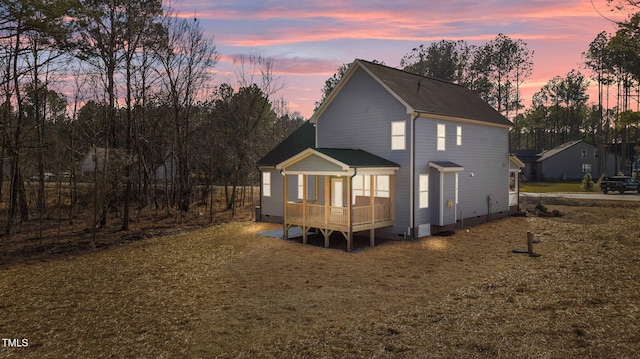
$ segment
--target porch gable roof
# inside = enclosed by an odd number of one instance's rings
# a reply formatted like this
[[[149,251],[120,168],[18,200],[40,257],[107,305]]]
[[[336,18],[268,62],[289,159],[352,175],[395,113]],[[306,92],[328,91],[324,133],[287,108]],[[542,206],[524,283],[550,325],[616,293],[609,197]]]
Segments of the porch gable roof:
[[[463,171],[464,167],[455,163],[448,161],[431,161],[433,162],[429,162],[429,166],[436,169],[440,172],[456,172]]]
[[[520,169],[525,167],[525,166],[524,162],[519,159],[516,155],[511,154],[509,157],[510,161],[510,169]]]
[[[288,169],[294,172],[323,173],[336,173],[340,174],[355,173],[356,169],[375,170],[394,171],[400,168],[398,164],[362,150],[357,149],[311,148],[309,148],[275,166],[277,169],[285,171]]]

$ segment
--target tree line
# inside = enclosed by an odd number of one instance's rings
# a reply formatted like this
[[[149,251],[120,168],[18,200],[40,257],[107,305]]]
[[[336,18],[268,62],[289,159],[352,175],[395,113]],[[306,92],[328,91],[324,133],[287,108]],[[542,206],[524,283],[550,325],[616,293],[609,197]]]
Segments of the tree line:
[[[191,210],[194,202],[205,201],[215,185],[223,186],[225,207],[233,213],[241,187],[258,183],[254,163],[304,121],[300,114],[289,112],[286,101],[277,95],[285,85],[273,72],[273,60],[256,54],[235,58],[235,82],[214,85],[214,69],[220,57],[213,38],[205,34],[197,18],[182,18],[159,0],[60,0],[53,2],[41,0],[0,0],[0,169],[0,198],[6,206],[6,233],[10,234],[16,223],[49,216],[47,182],[53,172],[69,187],[68,217],[73,218],[79,183],[89,184],[93,229],[105,226],[111,212],[119,213],[121,228],[126,231],[135,212],[147,207],[159,208],[178,219]],[[585,67],[599,86],[598,104],[587,103],[589,81],[578,69],[552,79],[533,96],[531,108],[524,109],[520,87],[532,75],[533,54],[524,41],[501,34],[483,45],[473,46],[463,41],[443,40],[414,48],[403,56],[399,65],[405,70],[467,86],[513,122],[511,148],[544,150],[574,139],[585,139],[605,150],[612,142],[628,153],[627,143],[638,140],[640,71],[639,14],[619,23],[616,34],[600,33],[584,53]],[[325,82],[319,107],[349,67],[345,63]],[[637,9],[635,2],[620,1],[630,13]]]
[[[473,90],[483,99],[515,124],[511,135],[511,150],[531,149],[539,153],[570,141],[584,140],[598,146],[600,153],[615,152],[621,159],[618,171],[630,174],[632,170],[631,165],[638,157],[638,146],[640,142],[640,12],[636,12],[640,6],[634,1],[625,0],[617,1],[608,1],[613,11],[629,13],[628,20],[616,22],[617,30],[614,34],[600,33],[583,54],[584,62],[582,69],[587,71],[586,75],[578,69],[573,69],[564,75],[558,75],[551,79],[532,96],[530,107],[525,109],[520,87],[532,74],[534,53],[524,41],[500,34],[493,40],[481,45],[471,45],[463,40],[443,40],[416,47],[402,57],[400,66],[403,70],[465,86]],[[326,99],[348,69],[349,64],[343,64],[325,83],[320,101],[316,103],[316,108]],[[598,103],[589,102],[588,91],[592,80],[598,84]],[[599,156],[600,162],[597,171],[601,174],[605,167],[603,162],[606,156]]]
[[[134,210],[154,205],[177,217],[188,212],[199,196],[205,200],[215,184],[223,185],[226,208],[234,212],[240,186],[256,183],[255,162],[303,121],[299,113],[290,113],[285,100],[276,96],[284,84],[272,73],[273,61],[256,54],[235,58],[236,82],[213,85],[213,70],[220,56],[212,37],[206,36],[197,18],[181,18],[159,0],[60,1],[28,0],[1,0],[0,5],[0,124],[0,166],[3,172],[0,182],[0,199],[6,200],[6,233],[10,235],[16,223],[49,216],[47,183],[52,172],[69,187],[70,199],[68,210],[72,219],[79,183],[89,184],[94,231],[106,225],[110,211],[119,213],[122,230],[128,230]],[[29,189],[35,183],[35,201],[30,199]]]

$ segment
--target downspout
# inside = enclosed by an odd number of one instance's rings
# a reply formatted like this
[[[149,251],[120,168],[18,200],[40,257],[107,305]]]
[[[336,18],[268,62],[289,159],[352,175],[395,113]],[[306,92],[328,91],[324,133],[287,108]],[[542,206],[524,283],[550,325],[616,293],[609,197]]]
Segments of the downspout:
[[[415,187],[415,171],[416,161],[415,150],[416,146],[415,145],[416,137],[415,124],[416,120],[420,117],[420,113],[415,112],[415,116],[411,120],[411,139],[410,160],[411,162],[410,171],[410,221],[411,237],[414,242],[417,241],[418,234],[415,225],[415,202],[416,204],[415,195],[416,192]]]
[[[287,187],[286,175],[284,171],[285,170],[281,168],[279,172],[283,179],[283,199],[282,203],[283,207],[283,238],[287,239],[288,235],[287,224],[286,225],[287,219],[287,200],[288,202],[287,194],[288,196],[286,185]]]
[[[357,175],[357,167],[354,167],[354,172],[352,176],[351,174],[349,181],[350,181],[349,186],[349,192],[353,192],[352,183],[353,178]],[[352,193],[348,193],[348,201],[352,201],[352,197],[351,199]],[[373,189],[369,189],[372,191],[373,191]]]

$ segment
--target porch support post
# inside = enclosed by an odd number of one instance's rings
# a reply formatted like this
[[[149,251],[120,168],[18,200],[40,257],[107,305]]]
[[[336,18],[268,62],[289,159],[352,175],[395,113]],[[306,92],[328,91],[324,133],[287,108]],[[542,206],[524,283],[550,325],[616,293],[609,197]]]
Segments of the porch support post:
[[[284,174],[283,179],[283,201],[284,223],[284,231],[283,235],[284,239],[288,239],[288,231],[289,227],[287,221],[288,223],[287,213],[288,191],[288,175]]]
[[[353,233],[352,222],[353,211],[352,200],[351,188],[352,176],[347,177],[347,224],[348,229],[347,250],[349,252],[351,252],[352,248]]]
[[[306,225],[305,225],[301,226],[301,227],[303,238],[303,244],[307,244],[307,233],[309,229]]]
[[[443,227],[444,221],[444,171],[439,171],[440,179],[440,185],[439,183],[440,189],[440,199],[439,218],[439,225]]]
[[[377,180],[377,176],[371,174],[370,179],[370,202],[369,200],[370,206],[371,215],[370,242],[370,246],[373,247],[375,246],[375,225],[376,221],[375,198],[375,183]]]
[[[395,182],[395,174],[391,174],[390,177],[389,183],[390,189],[390,215],[392,222],[395,218],[395,211],[394,207],[395,203],[395,194],[394,190]]]
[[[307,176],[305,173],[303,176],[302,174],[303,186],[303,195],[302,210],[303,224],[301,228],[303,232],[303,244],[307,244],[307,224],[306,226],[307,214],[306,212],[307,208]]]
[[[328,225],[330,205],[330,176],[326,175],[324,177],[325,196],[324,203],[324,232],[323,232],[325,240],[325,248],[329,247],[329,234],[327,234],[328,230]]]

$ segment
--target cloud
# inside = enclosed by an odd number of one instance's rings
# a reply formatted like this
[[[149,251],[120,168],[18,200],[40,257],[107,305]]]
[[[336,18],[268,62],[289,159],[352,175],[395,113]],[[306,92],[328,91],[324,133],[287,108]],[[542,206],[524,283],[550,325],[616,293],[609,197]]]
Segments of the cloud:
[[[398,66],[401,57],[417,45],[442,40],[464,40],[473,45],[480,45],[494,39],[500,33],[525,42],[530,50],[534,50],[534,73],[521,88],[528,98],[553,76],[565,74],[573,68],[579,68],[581,63],[580,55],[600,31],[612,31],[614,25],[599,14],[590,1],[582,0],[490,0],[482,1],[460,0],[443,1],[399,0],[392,1],[338,0],[313,1],[309,0],[216,0],[186,0],[174,5],[179,14],[198,17],[207,31],[215,36],[216,44],[223,55],[217,68],[222,73],[233,74],[233,54],[247,54],[254,51],[273,59],[273,73],[284,78],[289,86],[314,89],[308,93],[299,89],[285,89],[287,99],[306,115],[310,115],[314,101],[309,99],[318,96],[325,80],[335,73],[339,66],[356,58],[378,59],[390,66]],[[606,0],[592,0],[601,13],[610,14]]]
[[[479,2],[457,1],[442,2],[402,1],[389,2],[382,5],[376,2],[329,0],[322,2],[281,0],[262,2],[245,1],[190,2],[177,8],[190,15],[196,7],[198,17],[218,21],[233,21],[229,26],[237,29],[236,36],[225,37],[224,44],[230,46],[270,46],[306,42],[319,42],[340,39],[370,39],[416,41],[426,41],[444,39],[487,40],[499,33],[520,32],[523,38],[558,37],[545,24],[555,24],[555,31],[561,33],[567,18],[592,19],[599,16],[589,2],[581,0],[565,1],[528,1],[520,2],[495,0]],[[247,28],[260,31],[246,32]]]

